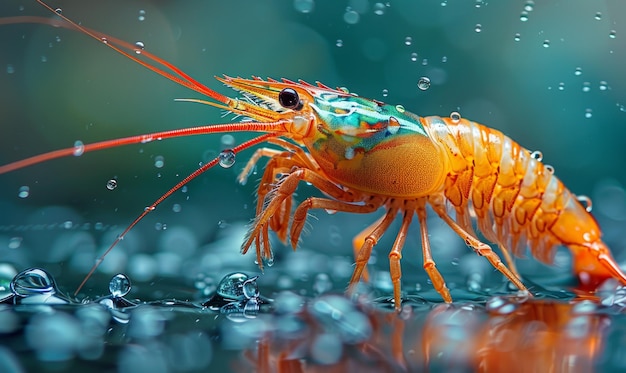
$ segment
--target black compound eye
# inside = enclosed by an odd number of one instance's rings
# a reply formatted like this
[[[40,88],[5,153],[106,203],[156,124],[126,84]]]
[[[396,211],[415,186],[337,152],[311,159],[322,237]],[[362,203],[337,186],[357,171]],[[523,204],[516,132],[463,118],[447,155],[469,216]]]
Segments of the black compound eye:
[[[279,93],[278,98],[280,105],[284,107],[284,108],[298,110],[302,107],[299,97],[298,93],[294,89],[290,88],[285,88]]]

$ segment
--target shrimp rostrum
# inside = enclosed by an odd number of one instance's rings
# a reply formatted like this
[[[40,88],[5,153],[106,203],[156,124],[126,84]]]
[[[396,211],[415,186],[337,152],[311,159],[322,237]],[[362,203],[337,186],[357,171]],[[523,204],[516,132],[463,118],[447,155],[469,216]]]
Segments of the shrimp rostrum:
[[[424,268],[436,290],[447,303],[452,299],[443,277],[436,267],[428,237],[427,205],[479,255],[484,257],[521,291],[527,290],[514,267],[512,257],[523,253],[527,246],[535,257],[550,264],[556,246],[563,245],[572,251],[575,273],[585,287],[592,288],[611,277],[626,285],[626,278],[602,240],[600,228],[593,217],[553,174],[553,170],[501,132],[460,117],[421,117],[396,106],[361,97],[320,84],[313,85],[300,81],[217,77],[219,81],[241,93],[245,99],[229,98],[199,83],[168,62],[145,51],[137,55],[133,45],[78,25],[62,16],[62,20],[27,17],[0,20],[0,23],[31,22],[52,24],[78,30],[164,77],[209,97],[212,101],[185,99],[223,109],[246,118],[244,122],[219,124],[133,136],[83,145],[81,153],[171,137],[242,131],[265,133],[231,149],[232,155],[264,141],[275,146],[258,148],[238,178],[244,183],[249,172],[262,157],[268,159],[258,190],[256,216],[242,245],[242,253],[255,249],[259,266],[273,259],[269,236],[271,230],[284,242],[296,248],[310,210],[322,209],[352,213],[373,213],[384,210],[381,217],[354,239],[356,265],[348,288],[352,288],[367,274],[366,265],[373,248],[395,219],[401,216],[401,225],[388,254],[396,309],[401,305],[401,252],[414,215],[420,226]],[[150,206],[122,233],[109,250],[137,223],[163,200],[198,175],[219,163],[219,157],[200,168],[172,188]],[[0,174],[74,153],[76,149],[66,148],[1,166]],[[326,197],[309,197],[295,206],[293,196],[301,182],[309,182]],[[497,245],[504,260],[488,245],[479,239],[473,227],[474,215],[477,227],[483,236]],[[450,209],[456,212],[454,219],[449,214]]]

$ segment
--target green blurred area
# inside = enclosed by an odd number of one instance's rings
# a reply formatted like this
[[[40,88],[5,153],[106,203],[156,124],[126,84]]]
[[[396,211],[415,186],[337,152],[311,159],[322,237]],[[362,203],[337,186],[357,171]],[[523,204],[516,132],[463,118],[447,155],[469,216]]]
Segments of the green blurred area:
[[[591,195],[598,181],[612,179],[625,186],[626,146],[626,72],[622,65],[626,58],[626,28],[619,16],[626,14],[626,3],[620,0],[593,2],[582,0],[527,2],[523,1],[317,1],[106,1],[75,1],[51,2],[74,21],[131,42],[142,41],[147,50],[167,60],[214,90],[237,96],[211,77],[215,75],[252,76],[297,79],[345,87],[360,95],[402,105],[419,116],[446,115],[458,110],[462,116],[501,130],[530,150],[542,150],[545,162],[554,166],[557,174],[574,193]],[[143,68],[78,32],[37,24],[0,25],[0,124],[0,163],[4,164],[39,153],[73,145],[76,140],[87,142],[169,129],[230,121],[232,116],[221,117],[219,110],[190,103],[173,102],[175,98],[195,98],[199,96]],[[220,149],[220,135],[172,140],[105,151],[55,161],[0,176],[0,202],[3,225],[38,223],[32,212],[45,205],[72,206],[83,221],[123,224]],[[235,167],[228,169],[215,168],[189,185],[189,194],[177,193],[150,218],[175,222],[191,210],[194,224],[215,227],[220,222],[253,218],[255,177],[245,186],[237,185],[234,177],[252,151],[242,152]],[[0,16],[52,15],[33,1],[4,0],[0,5]],[[426,92],[416,88],[419,77],[430,77],[432,84]],[[31,195],[25,199],[18,198],[18,189],[27,184]],[[106,189],[107,181],[115,178],[119,186],[113,192]],[[182,213],[170,215],[174,203],[183,204]],[[164,157],[165,167],[154,166],[156,156]],[[234,134],[238,143],[252,135]],[[301,12],[313,3],[312,12]]]

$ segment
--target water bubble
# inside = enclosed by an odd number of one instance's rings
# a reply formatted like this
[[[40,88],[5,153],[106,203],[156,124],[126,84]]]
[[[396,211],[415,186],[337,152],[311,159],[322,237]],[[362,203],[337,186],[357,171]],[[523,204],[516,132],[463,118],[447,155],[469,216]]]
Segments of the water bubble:
[[[156,168],[160,168],[164,167],[164,157],[159,155],[160,156],[155,156],[154,161],[154,165]]]
[[[242,286],[243,294],[247,299],[259,297],[260,293],[256,280],[258,277],[256,276],[254,277],[249,279],[245,281],[244,282]]]
[[[129,278],[124,274],[121,273],[116,275],[110,280],[109,285],[109,291],[114,298],[119,298],[123,297],[129,293],[131,289],[131,283]]]
[[[475,0],[475,6],[476,8],[480,8],[483,4],[483,0]]]
[[[303,13],[309,13],[313,11],[315,4],[313,0],[294,0],[293,4],[295,9],[300,12]]]
[[[560,82],[558,86],[558,90],[563,91],[565,86],[564,82]]]
[[[219,165],[224,168],[228,168],[232,167],[235,163],[236,159],[236,156],[234,151],[230,149],[226,149],[222,151],[221,151],[219,155]]]
[[[609,37],[613,39],[617,38],[616,37],[616,32],[615,30],[611,30],[609,33]]]
[[[429,65],[428,64],[428,59],[424,58],[422,61],[422,65],[425,66]]]
[[[7,66],[6,70],[8,74],[13,74],[15,71],[15,69],[13,65],[11,64],[7,64]]]
[[[534,1],[528,0],[530,1],[527,1],[524,7],[524,10],[528,12],[529,12],[533,11],[534,7]]]
[[[599,85],[599,89],[602,91],[604,91],[608,89],[608,83],[605,81],[600,81]]]
[[[382,95],[383,97],[387,97],[389,92],[388,91],[387,89],[383,89],[382,91]]]
[[[146,12],[145,10],[139,10],[138,19],[140,21],[144,21],[146,17],[145,18]]]
[[[374,4],[374,14],[381,16],[382,15],[385,13],[385,5],[382,3],[378,2]]]
[[[234,272],[222,278],[217,288],[217,294],[224,298],[234,300],[241,300],[246,299],[246,294],[250,294],[250,287],[254,286],[250,284],[250,281],[255,282],[257,277],[250,278],[247,274],[239,272]],[[249,288],[244,294],[244,285]]]
[[[427,90],[430,86],[431,83],[429,78],[427,77],[420,77],[417,84],[419,89],[423,91]]]
[[[602,19],[602,15],[601,12],[598,12],[596,13],[594,18],[597,20],[601,20]]]
[[[359,22],[360,16],[357,12],[348,7],[345,12],[343,16],[344,22],[351,25],[355,24]]]
[[[109,179],[106,184],[106,188],[109,190],[114,190],[117,186],[117,181],[114,179]]]
[[[514,36],[514,41],[518,42],[521,40],[521,36],[520,33],[516,33]]]
[[[575,70],[574,75],[579,76],[582,74],[582,69],[580,67],[576,67]]]
[[[588,108],[585,111],[585,118],[590,119],[588,118],[592,118],[592,109]]]
[[[544,164],[544,169],[550,174],[554,174],[555,171],[553,166],[546,164],[545,166]]]
[[[12,292],[16,295],[22,297],[27,297],[29,296],[46,294],[51,295],[57,292],[56,284],[53,277],[45,270],[38,268],[31,268],[23,271],[16,275],[11,282],[10,287]]]
[[[18,190],[18,197],[23,199],[29,197],[30,193],[30,188],[27,186],[21,186]]]
[[[480,33],[482,30],[482,25],[480,24],[476,24],[474,30],[476,33]]]
[[[404,44],[408,46],[412,45],[412,37],[408,36],[405,39]]]
[[[524,22],[528,21],[528,12],[526,11],[522,11],[520,15],[520,21]]]
[[[329,276],[325,273],[320,273],[316,275],[313,287],[314,292],[319,295],[327,292],[331,290],[332,288],[332,281],[331,281]]]
[[[337,47],[342,47],[343,45],[343,40],[341,39],[337,39],[335,44],[336,44]]]
[[[406,111],[404,107],[401,105],[396,105],[395,107],[398,112],[400,113],[404,113]]]
[[[62,13],[62,9],[60,8],[56,8],[55,11],[56,14],[61,15]]]
[[[225,134],[221,136],[220,140],[220,144],[224,149],[233,147],[235,143],[235,137],[229,134]]]
[[[461,120],[461,116],[460,113],[456,112],[452,112],[450,115],[450,117],[453,123],[457,123]]]
[[[414,52],[412,53],[411,53],[410,57],[411,61],[416,62],[418,59],[418,54]]]
[[[76,142],[75,140],[73,154],[75,156],[80,156],[83,154],[84,154],[85,147],[82,141],[78,140]]]
[[[543,44],[541,45],[545,48],[548,48],[550,45],[550,41],[548,40],[544,40]]]
[[[538,161],[542,161],[543,157],[543,155],[541,151],[538,150],[531,152],[530,157]]]
[[[589,92],[591,89],[591,84],[588,82],[583,82],[583,84],[582,91],[585,92]]]
[[[140,41],[136,41],[138,42],[135,42],[135,53],[140,55],[145,48],[145,47],[144,43]]]
[[[177,204],[173,204],[172,209],[173,212],[177,213],[181,211],[182,211],[182,207],[181,205],[176,203]]]
[[[8,248],[11,249],[18,249],[21,245],[23,238],[21,237],[11,237],[9,240],[8,244]]]
[[[591,212],[593,206],[591,198],[585,195],[577,195],[576,198],[585,208],[585,209],[587,212]]]
[[[442,63],[446,63],[447,61],[447,56],[442,56],[441,61]]]

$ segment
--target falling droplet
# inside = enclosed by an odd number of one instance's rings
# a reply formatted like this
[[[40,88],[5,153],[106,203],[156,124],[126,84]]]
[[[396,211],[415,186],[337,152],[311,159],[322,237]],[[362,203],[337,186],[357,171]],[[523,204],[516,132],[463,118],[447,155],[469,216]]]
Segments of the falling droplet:
[[[583,84],[582,91],[585,92],[589,92],[591,90],[590,83],[588,82],[584,82]]]
[[[225,168],[229,168],[233,166],[235,164],[236,158],[235,152],[230,149],[226,149],[222,151],[221,151],[219,155],[219,163],[221,167]]]
[[[550,45],[550,41],[548,40],[544,40],[543,44],[542,44],[544,48],[548,48]]]
[[[615,30],[611,30],[609,33],[609,37],[613,39],[617,38],[616,37],[616,32]]]
[[[427,90],[430,86],[431,83],[429,78],[427,77],[420,77],[417,84],[419,89],[423,91]]]
[[[160,168],[164,167],[164,157],[159,155],[154,158],[154,165],[156,168]]]
[[[574,75],[579,76],[582,74],[582,69],[580,67],[576,67],[574,74]]]
[[[520,15],[520,21],[524,22],[528,21],[528,12],[524,11],[522,11]]]
[[[585,118],[590,119],[588,118],[592,118],[592,109],[588,108],[585,111]]]
[[[140,55],[145,48],[145,47],[144,43],[140,41],[136,41],[138,42],[135,42],[135,53]]]
[[[404,43],[406,44],[404,45],[410,46],[412,43],[412,37],[408,36],[405,39]]]
[[[23,271],[16,275],[11,282],[10,287],[12,292],[17,296],[24,297],[35,295],[40,295],[44,294],[51,295],[57,292],[57,288],[53,277],[45,270],[38,268],[31,268]]]
[[[599,85],[599,89],[602,91],[604,91],[608,89],[608,83],[605,81],[600,81]]]
[[[388,95],[388,91],[387,89],[383,89],[382,91],[382,95],[383,97],[387,97]]]
[[[115,179],[111,179],[107,181],[106,188],[109,190],[114,190],[117,186],[117,181]]]
[[[456,112],[452,112],[450,115],[450,117],[453,123],[457,123],[461,120],[461,116],[460,113]]]
[[[601,20],[602,19],[602,15],[601,12],[598,12],[596,13],[594,18],[597,20]]]
[[[531,152],[530,157],[538,161],[542,161],[543,157],[543,155],[541,151],[538,150]]]
[[[562,82],[560,82],[558,86],[558,90],[563,91],[565,86],[566,85]]]
[[[116,275],[110,280],[109,285],[109,290],[111,294],[114,298],[118,298],[122,297],[126,295],[130,292],[131,288],[131,283],[129,278],[124,274],[121,273]]]
[[[76,142],[75,140],[73,154],[75,156],[80,156],[83,154],[84,154],[85,147],[82,141],[78,140]]]
[[[475,27],[474,31],[477,33],[480,33],[482,30],[482,25],[480,24],[476,24]]]
[[[18,197],[23,199],[29,197],[30,193],[30,189],[29,186],[21,186],[18,190]]]
[[[418,59],[418,54],[414,52],[412,53],[411,53],[410,57],[411,61],[416,62]]]

